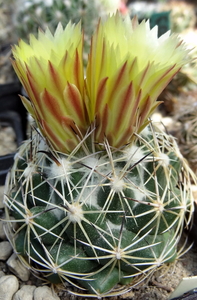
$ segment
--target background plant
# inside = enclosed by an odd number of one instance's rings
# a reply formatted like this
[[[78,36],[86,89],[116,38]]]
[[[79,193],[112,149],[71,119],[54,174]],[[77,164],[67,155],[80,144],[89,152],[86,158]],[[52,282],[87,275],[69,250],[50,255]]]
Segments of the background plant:
[[[36,0],[17,0],[14,5],[13,24],[15,31],[16,36],[14,37],[15,41],[19,37],[25,39],[23,40],[28,40],[29,34],[37,34],[39,28],[44,30],[48,27],[52,32],[54,32],[59,22],[64,26],[70,21],[77,23],[81,21],[85,34],[84,38],[85,42],[85,47],[84,58],[87,59],[87,53],[89,45],[90,37],[97,21],[99,17],[99,10],[101,10],[101,6],[97,5],[97,1],[77,0],[72,1],[70,0],[48,0],[44,1]]]

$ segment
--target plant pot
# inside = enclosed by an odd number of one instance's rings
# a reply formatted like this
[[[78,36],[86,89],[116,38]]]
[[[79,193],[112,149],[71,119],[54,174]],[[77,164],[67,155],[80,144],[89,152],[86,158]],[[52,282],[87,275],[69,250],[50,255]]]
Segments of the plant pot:
[[[0,124],[3,126],[7,126],[8,124],[13,127],[14,131],[16,135],[16,142],[18,147],[21,143],[26,137],[27,117],[27,113],[20,99],[19,94],[21,94],[21,84],[18,82],[12,82],[14,83],[2,84],[0,86],[0,105],[1,109],[0,116]]]
[[[3,155],[5,156],[0,156],[0,185],[4,185],[5,181],[5,180],[7,173],[12,165],[14,161],[14,157],[15,153],[10,153],[12,154]]]
[[[20,99],[19,94],[21,94],[21,84],[18,82],[14,82],[12,83],[4,84],[0,84],[0,108],[1,106],[0,115],[0,125],[3,127],[7,126],[11,126],[15,133],[17,146],[19,146],[26,137],[27,117],[27,113]],[[12,166],[15,153],[11,153],[6,155],[0,156],[0,185],[4,185],[6,175],[10,167]]]

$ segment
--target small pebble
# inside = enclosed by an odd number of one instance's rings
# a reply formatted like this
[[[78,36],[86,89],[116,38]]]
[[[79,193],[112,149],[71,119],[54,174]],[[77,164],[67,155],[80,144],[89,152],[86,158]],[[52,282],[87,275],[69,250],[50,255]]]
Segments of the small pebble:
[[[34,298],[32,299],[37,300],[50,300],[48,299],[53,300],[60,300],[60,298],[47,286],[43,286],[36,288],[34,291]]]
[[[13,273],[23,281],[27,281],[29,278],[30,274],[30,270],[25,267],[21,262],[15,253],[13,253],[10,258],[6,262],[11,272]]]
[[[13,275],[7,275],[0,278],[0,299],[5,300],[11,300],[13,299],[13,295],[15,294],[19,287],[19,283],[17,278]]]
[[[8,259],[12,253],[13,249],[12,251],[12,247],[11,244],[7,241],[4,241],[0,242],[0,260],[3,260],[4,261]]]
[[[0,278],[6,275],[5,274],[3,271],[0,271]]]
[[[33,286],[28,285],[24,285],[22,288],[17,291],[13,298],[13,300],[33,300],[33,297],[34,291],[36,288],[36,286],[32,285]]]

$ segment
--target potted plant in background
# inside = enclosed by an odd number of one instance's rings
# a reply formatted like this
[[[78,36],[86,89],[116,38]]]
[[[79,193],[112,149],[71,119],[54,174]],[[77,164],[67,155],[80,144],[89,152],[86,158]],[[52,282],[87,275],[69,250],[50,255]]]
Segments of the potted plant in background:
[[[18,99],[18,94],[21,93],[21,85],[16,76],[13,70],[10,59],[11,53],[11,49],[10,45],[12,40],[13,25],[11,21],[12,9],[11,1],[5,3],[1,3],[1,7],[0,14],[1,12],[0,29],[0,93],[0,125],[2,130],[6,127],[11,126],[14,130],[16,142],[16,146],[11,147],[8,152],[4,149],[2,149],[0,157],[0,185],[4,184],[6,175],[8,170],[13,162],[13,158],[15,153],[16,147],[20,145],[22,141],[26,138],[26,134],[27,114],[19,98]],[[12,144],[15,144],[14,140]],[[3,145],[0,147],[3,148]]]

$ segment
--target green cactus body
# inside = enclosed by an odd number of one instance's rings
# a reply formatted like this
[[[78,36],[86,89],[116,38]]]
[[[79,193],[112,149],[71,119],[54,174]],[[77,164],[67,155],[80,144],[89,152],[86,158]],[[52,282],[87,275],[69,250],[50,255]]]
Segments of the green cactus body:
[[[177,257],[177,245],[183,228],[189,225],[193,209],[192,194],[190,188],[189,174],[190,170],[181,156],[174,139],[150,125],[137,135],[133,144],[117,149],[111,148],[106,141],[95,150],[95,145],[88,140],[83,141],[70,155],[61,154],[50,149],[36,130],[32,139],[24,143],[16,156],[14,165],[7,179],[5,195],[5,199],[7,218],[7,234],[16,252],[23,261],[35,272],[39,271],[45,279],[54,283],[63,283],[68,282],[74,286],[73,292],[84,294],[88,292],[93,296],[100,297],[118,294],[127,289],[124,284],[130,282],[128,288],[152,272],[164,263],[173,262]],[[16,219],[17,229],[12,228],[13,223],[9,221],[11,216]]]

